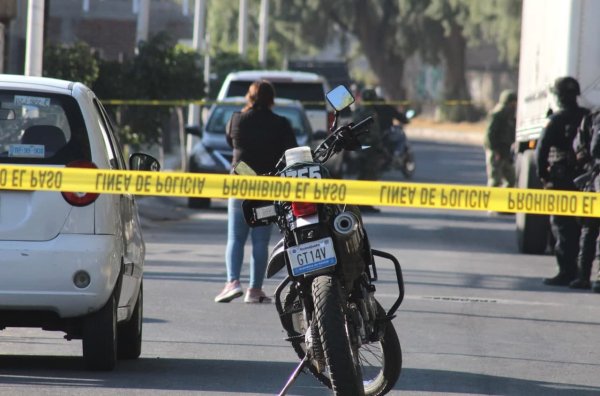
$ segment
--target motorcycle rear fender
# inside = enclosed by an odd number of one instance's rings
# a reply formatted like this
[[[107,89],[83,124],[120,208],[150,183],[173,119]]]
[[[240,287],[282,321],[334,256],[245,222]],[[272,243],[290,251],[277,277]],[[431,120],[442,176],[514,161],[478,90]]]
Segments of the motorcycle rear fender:
[[[271,254],[268,261],[266,272],[266,277],[269,278],[273,277],[276,274],[286,265],[285,258],[285,252],[284,239],[281,239],[276,245]]]

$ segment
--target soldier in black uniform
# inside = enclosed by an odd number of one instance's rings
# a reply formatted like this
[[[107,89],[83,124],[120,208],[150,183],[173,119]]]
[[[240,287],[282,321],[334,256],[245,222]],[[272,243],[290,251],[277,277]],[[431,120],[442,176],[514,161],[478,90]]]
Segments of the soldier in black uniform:
[[[382,136],[382,131],[374,103],[378,99],[375,90],[371,89],[364,89],[361,93],[360,99],[358,105],[355,110],[353,116],[355,122],[362,120],[368,116],[372,116],[374,120],[369,129],[369,133],[362,136],[360,139],[362,145],[370,146],[368,150],[360,151],[359,162],[359,169],[357,179],[359,180],[378,181],[382,172],[381,165],[383,162],[382,158],[386,153],[383,143]],[[361,212],[377,213],[381,210],[370,205],[359,205]]]
[[[598,170],[596,164],[596,160],[592,155],[592,138],[599,125],[600,118],[598,118],[600,113],[596,112],[585,116],[579,128],[578,133],[574,141],[573,146],[577,161],[577,165],[583,174],[575,180],[577,186],[581,191],[588,192],[595,192],[594,180]],[[591,285],[590,280],[592,266],[595,258],[600,252],[597,248],[598,238],[600,231],[600,218],[594,217],[584,217],[579,219],[581,226],[581,233],[579,247],[579,252],[577,264],[578,268],[577,279],[571,282],[568,287],[578,289],[590,289]]]
[[[592,131],[591,154],[595,162],[596,167],[600,161],[600,112],[597,112],[593,120]],[[592,290],[597,293],[600,293],[600,267],[596,279],[592,284]],[[592,183],[596,192],[600,192],[600,176],[596,174],[594,179]],[[596,259],[600,260],[600,237],[597,237],[595,249]],[[589,270],[591,274],[592,261],[589,264]],[[600,224],[600,221],[597,217],[596,219]]]
[[[572,180],[577,176],[577,169],[573,143],[578,128],[584,116],[588,114],[589,110],[578,105],[577,98],[580,94],[579,82],[571,77],[561,77],[556,80],[552,90],[558,99],[559,110],[549,116],[548,122],[542,132],[539,144],[537,148],[537,161],[538,175],[546,189],[565,190],[574,191],[578,190]],[[555,251],[559,272],[555,277],[544,279],[544,284],[562,286],[567,286],[577,278],[577,258],[579,250],[580,227],[575,217],[552,215],[551,220],[552,231],[556,240]]]

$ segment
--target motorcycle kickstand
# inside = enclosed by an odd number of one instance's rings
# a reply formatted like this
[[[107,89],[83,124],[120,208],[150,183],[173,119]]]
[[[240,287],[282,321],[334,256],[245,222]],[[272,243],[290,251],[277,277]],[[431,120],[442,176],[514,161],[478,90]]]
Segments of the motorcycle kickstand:
[[[293,384],[301,372],[304,367],[308,362],[308,356],[305,356],[291,375],[288,380],[284,387],[279,394],[279,396],[284,396],[289,389]]]

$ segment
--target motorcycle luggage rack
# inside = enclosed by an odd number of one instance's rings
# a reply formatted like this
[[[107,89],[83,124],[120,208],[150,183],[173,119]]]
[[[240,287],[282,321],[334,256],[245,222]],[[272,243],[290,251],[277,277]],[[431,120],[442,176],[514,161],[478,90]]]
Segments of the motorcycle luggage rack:
[[[381,251],[373,249],[371,249],[373,255],[379,257],[384,258],[389,260],[393,263],[395,268],[398,285],[399,291],[399,295],[397,299],[389,310],[386,315],[389,317],[392,317],[402,302],[405,294],[403,277],[401,267],[399,261],[392,255],[386,252]]]

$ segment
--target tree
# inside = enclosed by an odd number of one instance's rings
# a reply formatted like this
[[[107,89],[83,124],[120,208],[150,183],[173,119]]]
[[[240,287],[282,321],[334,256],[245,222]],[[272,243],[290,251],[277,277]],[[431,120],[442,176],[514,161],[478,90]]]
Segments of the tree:
[[[281,18],[302,20],[299,37],[314,45],[321,46],[336,35],[343,38],[339,31],[351,34],[356,37],[365,56],[389,96],[396,99],[405,98],[402,80],[406,58],[415,52],[419,42],[414,22],[418,12],[423,10],[422,2],[418,0],[357,0],[350,2],[343,0],[279,0],[277,9],[281,12]]]
[[[258,59],[259,11],[260,2],[254,1],[248,3],[248,49],[246,57],[242,56],[237,52],[238,32],[239,1],[211,1],[208,8],[207,25],[208,34],[210,38],[210,50],[211,58],[216,64],[211,65],[211,70],[216,70],[219,75],[217,81],[221,80],[221,75],[225,76],[229,71],[259,67]],[[284,52],[282,48],[289,48],[289,38],[279,33],[284,29],[281,22],[276,18],[270,21],[270,26],[267,60],[267,68],[283,68]],[[218,66],[226,66],[227,73],[222,73]],[[236,69],[229,68],[236,64],[240,66]],[[211,93],[215,93],[211,82]]]
[[[165,32],[156,35],[140,45],[135,57],[122,63],[112,62],[102,62],[99,77],[93,88],[97,95],[103,99],[166,100],[191,99],[201,99],[204,94],[203,74],[198,54],[192,50],[175,44]],[[137,145],[146,144],[169,143],[162,139],[168,139],[168,121],[173,108],[168,106],[142,106],[130,105],[113,109],[113,113],[120,127],[120,135],[124,143]]]
[[[91,87],[99,75],[99,62],[97,58],[93,53],[91,48],[85,43],[78,42],[71,46],[61,45],[47,45],[44,51],[43,70],[43,75],[49,77],[81,82]]]
[[[468,101],[470,97],[466,81],[466,50],[468,46],[478,44],[485,40],[497,45],[503,58],[511,65],[515,65],[518,57],[521,0],[355,0],[351,2],[340,0],[278,0],[283,17],[294,18],[302,21],[302,38],[316,44],[325,42],[333,34],[335,26],[356,37],[365,56],[388,96],[394,99],[404,98],[402,79],[405,60],[418,51],[427,62],[434,63],[443,62],[446,68],[443,97],[447,99]],[[457,120],[467,118],[469,107],[453,105],[447,108],[449,117]]]
[[[514,68],[518,67],[520,46],[521,20],[522,0],[489,0],[487,1],[472,1],[470,5],[471,12],[470,25],[468,25],[470,44],[478,44],[485,41],[495,44],[499,52],[500,61],[505,61],[508,65]]]
[[[444,84],[444,98],[462,101],[468,101],[470,97],[466,81],[466,51],[468,46],[474,46],[487,42],[495,44],[499,51],[500,58],[513,67],[517,66],[520,40],[520,26],[521,0],[494,0],[490,1],[470,0],[429,0],[424,16],[428,20],[429,32],[432,38],[429,42],[433,46],[429,50],[429,54],[441,54],[444,62],[446,73]],[[443,112],[448,119],[456,121],[470,119],[471,105],[452,104],[442,106]]]
[[[211,57],[211,69],[215,71],[216,78],[210,82],[210,87],[209,96],[212,98],[216,98],[218,91],[226,77],[229,73],[234,71],[255,69],[258,65],[258,61],[252,62],[244,58],[236,52],[232,51],[225,51],[217,49]]]

